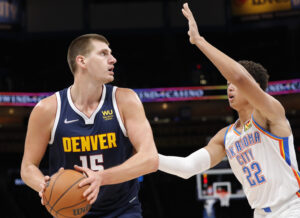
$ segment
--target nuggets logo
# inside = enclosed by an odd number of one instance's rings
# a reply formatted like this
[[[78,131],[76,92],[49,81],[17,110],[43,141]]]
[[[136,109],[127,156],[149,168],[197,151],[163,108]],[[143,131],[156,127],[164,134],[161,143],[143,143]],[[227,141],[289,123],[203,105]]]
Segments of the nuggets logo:
[[[244,131],[247,131],[250,127],[251,129],[252,124],[250,120],[244,125]]]
[[[113,110],[104,110],[106,111],[101,111],[103,116],[103,119],[107,121],[108,120],[112,120],[114,116],[113,114]]]

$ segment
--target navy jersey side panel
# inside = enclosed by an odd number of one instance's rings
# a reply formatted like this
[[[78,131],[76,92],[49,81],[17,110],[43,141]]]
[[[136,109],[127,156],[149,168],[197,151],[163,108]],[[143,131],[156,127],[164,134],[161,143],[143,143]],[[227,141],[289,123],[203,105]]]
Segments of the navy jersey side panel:
[[[53,144],[49,144],[49,156],[50,175],[56,172],[61,167],[68,169],[74,169],[74,165],[84,166],[94,170],[98,170],[107,169],[121,164],[132,156],[133,147],[128,138],[124,136],[119,124],[116,113],[113,106],[113,87],[106,84],[103,88],[103,95],[98,107],[94,113],[90,118],[81,113],[73,104],[70,95],[70,89],[65,89],[59,92],[61,100],[61,109],[54,137]],[[109,185],[100,187],[100,192],[96,201],[92,206],[90,214],[104,215],[109,211],[126,205],[132,199],[138,195],[139,185],[137,179],[114,185]]]

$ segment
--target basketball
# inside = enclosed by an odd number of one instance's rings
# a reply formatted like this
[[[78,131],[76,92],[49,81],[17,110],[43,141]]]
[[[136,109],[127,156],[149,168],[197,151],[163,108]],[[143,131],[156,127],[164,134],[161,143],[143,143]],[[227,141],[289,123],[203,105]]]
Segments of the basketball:
[[[70,218],[81,217],[85,215],[89,210],[92,206],[86,200],[83,196],[84,191],[90,186],[88,185],[80,188],[79,184],[86,176],[79,172],[74,170],[61,170],[53,175],[52,175],[44,193],[44,200],[45,206],[51,215],[57,218],[69,217]]]

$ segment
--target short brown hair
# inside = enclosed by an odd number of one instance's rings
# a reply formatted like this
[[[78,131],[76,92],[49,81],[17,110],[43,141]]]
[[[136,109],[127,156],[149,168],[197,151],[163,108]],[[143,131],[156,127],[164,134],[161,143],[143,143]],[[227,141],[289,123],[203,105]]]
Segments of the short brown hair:
[[[269,75],[267,71],[261,64],[253,62],[254,61],[243,60],[239,60],[241,61],[238,61],[251,75],[260,86],[263,90],[267,90],[266,89],[268,85]]]
[[[79,55],[81,55],[85,56],[89,54],[93,48],[91,42],[94,40],[103,42],[109,45],[109,43],[107,39],[103,36],[99,34],[84,34],[86,35],[82,35],[76,38],[71,42],[69,46],[67,55],[67,59],[71,72],[74,74],[76,70],[76,57]]]

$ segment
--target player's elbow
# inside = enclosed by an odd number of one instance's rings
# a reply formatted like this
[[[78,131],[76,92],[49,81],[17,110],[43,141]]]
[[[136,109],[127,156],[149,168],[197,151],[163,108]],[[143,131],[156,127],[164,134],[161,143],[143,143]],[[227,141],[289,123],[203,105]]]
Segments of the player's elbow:
[[[249,74],[248,74],[246,69],[241,65],[238,63],[237,62],[235,67],[233,67],[232,71],[234,72],[236,72],[231,75],[230,82],[232,82],[234,84],[238,84],[242,85],[242,84],[244,85],[249,79]]]
[[[21,178],[26,185],[27,178],[27,174],[26,176],[27,169],[26,171],[25,167],[26,169],[25,164],[22,163],[20,173]]]
[[[22,161],[21,166],[20,174],[21,178],[26,185],[29,185],[29,182],[32,176],[30,173],[31,165],[33,164],[30,164],[30,163],[26,161]]]
[[[184,179],[188,179],[197,174],[198,172],[199,174],[199,166],[192,162],[186,161],[184,165],[183,164],[182,172],[182,176],[180,176]]]
[[[196,172],[188,168],[187,168],[184,173],[184,175],[183,173],[181,177],[184,179],[188,179],[197,174],[196,173]]]
[[[184,174],[186,175],[181,175],[181,178],[186,179],[186,180],[192,177],[194,175],[188,174]]]

